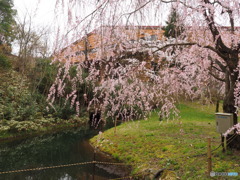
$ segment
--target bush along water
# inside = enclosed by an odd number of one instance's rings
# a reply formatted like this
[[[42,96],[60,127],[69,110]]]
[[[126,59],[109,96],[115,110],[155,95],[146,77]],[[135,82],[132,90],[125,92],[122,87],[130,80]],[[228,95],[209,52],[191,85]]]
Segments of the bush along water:
[[[11,63],[8,58],[4,57],[1,61],[0,66],[0,75],[1,79],[0,84],[0,138],[5,138],[15,136],[20,133],[27,133],[47,131],[51,131],[55,129],[77,126],[87,124],[88,118],[80,118],[76,117],[74,108],[70,108],[69,102],[65,103],[63,100],[59,99],[56,103],[55,110],[48,111],[46,108],[47,106],[46,97],[50,86],[53,81],[55,75],[57,71],[55,71],[56,65],[50,65],[50,61],[39,60],[39,61],[36,67],[40,71],[35,71],[35,76],[32,69],[32,75],[29,70],[27,74],[21,74],[15,71],[10,66],[6,65]],[[9,67],[7,69],[2,67]]]

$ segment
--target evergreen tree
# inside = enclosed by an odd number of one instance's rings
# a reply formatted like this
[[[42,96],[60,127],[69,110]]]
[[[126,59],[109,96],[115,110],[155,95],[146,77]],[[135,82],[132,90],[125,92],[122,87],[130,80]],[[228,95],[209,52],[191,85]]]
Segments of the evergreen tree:
[[[10,45],[13,38],[13,27],[15,23],[14,17],[16,13],[16,10],[13,9],[13,1],[11,0],[0,0],[0,45],[5,44],[6,44]]]
[[[166,23],[167,25],[163,28],[164,32],[164,36],[168,38],[170,37],[175,38],[179,36],[184,30],[183,26],[184,25],[180,24],[179,15],[177,12],[178,11],[174,8],[173,7],[169,16],[168,21],[166,21]]]

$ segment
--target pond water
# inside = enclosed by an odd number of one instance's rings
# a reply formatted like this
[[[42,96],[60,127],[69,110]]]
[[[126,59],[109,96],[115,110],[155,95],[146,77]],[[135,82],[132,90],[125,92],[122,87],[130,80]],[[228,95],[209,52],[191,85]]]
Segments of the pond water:
[[[94,155],[94,148],[89,144],[88,140],[93,134],[82,130],[74,130],[76,131],[71,131],[47,135],[17,142],[5,144],[0,146],[0,172],[14,170],[35,168],[40,167],[54,166],[58,165],[93,161]],[[130,167],[99,164],[93,165],[92,163],[87,165],[81,165],[43,170],[6,174],[0,174],[0,179],[7,180],[76,180],[93,180],[91,179],[99,180],[112,179],[127,176],[130,171]],[[113,162],[117,162],[117,161],[102,153],[98,152],[95,155],[96,161]]]

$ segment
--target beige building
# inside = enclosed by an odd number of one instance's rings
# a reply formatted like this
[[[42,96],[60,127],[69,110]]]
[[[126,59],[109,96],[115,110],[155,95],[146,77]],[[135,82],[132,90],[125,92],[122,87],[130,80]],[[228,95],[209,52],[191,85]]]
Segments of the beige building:
[[[141,39],[149,40],[150,41],[161,40],[164,38],[163,33],[164,32],[161,27],[157,26],[145,26],[123,27],[109,27],[105,26],[97,29],[86,35],[80,39],[76,41],[69,46],[64,49],[56,56],[63,61],[69,60],[74,63],[88,60],[101,59],[107,56],[111,56],[111,54],[108,54],[110,49],[112,49],[117,46],[121,46],[121,44],[137,41]]]

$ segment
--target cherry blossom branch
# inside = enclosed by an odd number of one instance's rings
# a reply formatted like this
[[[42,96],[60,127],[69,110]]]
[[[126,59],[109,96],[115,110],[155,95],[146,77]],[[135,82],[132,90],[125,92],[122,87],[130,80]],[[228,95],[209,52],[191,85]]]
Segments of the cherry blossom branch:
[[[128,13],[124,15],[129,15],[128,20],[130,17],[130,16],[138,11],[143,8],[151,2],[153,1],[151,0],[148,1],[144,4],[140,6],[140,7],[129,13]]]
[[[221,69],[221,72],[226,72],[226,68],[219,60],[215,59],[214,59],[210,57],[210,60],[214,63],[218,65]],[[215,68],[217,69],[216,66]],[[213,65],[213,67],[214,67],[214,66]],[[219,69],[219,71],[220,71],[220,70]]]
[[[210,6],[211,4],[212,3],[208,0],[204,0],[205,6],[203,8],[203,14],[207,23],[208,23],[209,28],[213,37],[214,43],[215,41],[216,49],[219,50],[219,55],[221,54],[222,58],[224,56],[221,52],[229,52],[232,50],[226,46],[223,42],[220,34],[215,24],[214,18],[213,15],[214,17],[212,10],[209,8],[207,8],[208,3]],[[211,15],[208,15],[207,11],[209,11],[209,14]]]
[[[174,46],[190,46],[197,45],[197,43],[169,43],[171,44],[167,44],[159,48],[160,47],[155,47],[158,48],[157,50],[153,51],[153,54],[159,51],[161,51],[169,47]]]
[[[157,47],[155,47],[159,49],[156,50],[152,52],[155,53],[159,51],[161,51],[171,46],[192,46],[196,45],[200,47],[209,49],[218,54],[219,56],[220,54],[222,58],[228,58],[225,56],[216,49],[213,47],[209,45],[203,46],[197,43],[193,42],[192,43],[186,42],[188,43],[173,43],[167,44],[159,48]]]
[[[223,73],[224,72],[215,66],[213,65],[210,66],[219,72]]]
[[[209,74],[215,78],[216,79],[222,82],[226,82],[224,81],[226,80],[219,77],[210,71],[209,70]]]
[[[229,19],[231,27],[231,31],[233,35],[234,33],[234,21],[232,11],[229,7],[225,6],[219,1],[217,1],[219,0],[215,1],[211,4],[217,3],[215,4],[218,4],[224,8],[225,8],[227,13],[228,13],[230,19]]]
[[[65,37],[67,37],[68,34],[79,26],[80,26],[81,23],[94,14],[101,8],[104,6],[105,7],[109,1],[110,0],[107,0],[101,4],[95,9],[81,20],[77,25],[72,28],[66,33]]]

